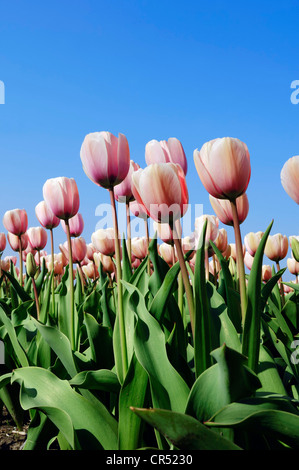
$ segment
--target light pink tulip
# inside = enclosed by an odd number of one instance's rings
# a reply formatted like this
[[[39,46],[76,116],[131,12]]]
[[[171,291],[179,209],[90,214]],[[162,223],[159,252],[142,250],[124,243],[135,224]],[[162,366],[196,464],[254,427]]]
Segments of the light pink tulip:
[[[287,236],[283,235],[279,233],[274,235],[269,235],[266,243],[264,252],[267,257],[271,260],[277,262],[278,262],[285,258],[287,254],[289,246],[288,240]]]
[[[100,263],[102,264],[103,270],[105,272],[110,274],[114,272],[114,267],[115,267],[113,262],[111,256],[107,256],[101,253],[94,253],[94,261],[98,269],[99,269]]]
[[[4,260],[10,262],[8,263],[12,262],[14,265],[15,267],[17,263],[17,257],[15,256],[6,256],[4,259]]]
[[[60,221],[60,219],[54,215],[50,208],[48,206],[45,201],[42,201],[36,205],[35,209],[35,213],[38,220],[43,227],[47,229],[51,230],[55,228],[59,225]]]
[[[247,146],[240,139],[226,137],[212,140],[204,144],[199,152],[198,148],[194,152],[194,160],[197,171],[202,183],[209,194],[216,198],[234,200],[245,192],[248,186],[250,180],[251,172],[250,158]]]
[[[228,199],[218,199],[210,195],[209,198],[214,211],[221,222],[226,225],[233,226],[233,217],[231,203]],[[239,224],[243,223],[247,216],[249,211],[249,205],[248,198],[246,192],[236,199],[237,212]]]
[[[134,201],[130,202],[129,205],[130,210],[132,214],[136,217],[137,217],[141,218],[145,220],[149,217],[143,204],[138,203],[135,199]]]
[[[254,256],[253,256],[247,251],[246,250],[244,258],[244,262],[247,268],[250,270],[252,269],[253,262],[254,260]]]
[[[173,244],[173,234],[171,229],[170,228],[169,224],[161,224],[154,221],[153,224],[154,231],[157,232],[157,236],[164,242],[169,244]],[[182,229],[180,221],[179,220],[176,226],[176,231],[175,235],[179,238],[181,238],[182,234]]]
[[[87,243],[87,253],[86,255],[89,261],[93,261],[94,259],[94,253],[96,252],[96,248],[94,247],[93,243],[89,243],[88,245]]]
[[[299,155],[292,157],[286,161],[281,171],[281,182],[284,189],[289,196],[299,205]]]
[[[186,176],[187,173],[187,161],[185,153],[182,145],[180,141],[176,138],[169,138],[167,142],[164,140],[160,142],[154,139],[147,143],[145,150],[145,158],[147,165],[155,163],[164,163],[171,162],[177,164],[181,166]]]
[[[85,276],[89,278],[90,279],[94,279],[95,275],[97,278],[99,275],[98,271],[97,266],[95,266],[93,262],[89,262],[88,264],[82,266],[82,271],[84,272]]]
[[[262,231],[259,231],[255,233],[251,232],[245,235],[244,240],[244,244],[246,249],[252,257],[253,256],[254,256],[258,248],[260,242],[264,234]]]
[[[94,183],[107,189],[110,189],[124,180],[129,172],[130,162],[130,153],[127,139],[123,134],[119,134],[118,138],[109,132],[95,132],[87,135],[84,140],[82,145],[80,154],[84,172]]]
[[[12,233],[8,232],[7,237],[9,244],[12,250],[18,252],[19,250],[19,238],[21,241],[21,247],[22,251],[26,249],[28,244],[28,237],[27,232],[23,234],[19,237],[19,236]]]
[[[73,178],[61,177],[56,178],[48,179],[43,187],[43,196],[46,203],[55,216],[60,219],[68,220],[76,215],[79,209],[80,201],[79,194],[76,182]]]
[[[3,224],[7,231],[13,234],[18,236],[23,234],[27,231],[28,225],[28,221],[27,212],[23,209],[16,209],[5,212],[3,219]]]
[[[71,241],[72,253],[72,259],[73,263],[81,263],[84,259],[86,255],[87,249],[86,243],[83,237],[76,237],[78,238],[73,238]],[[68,260],[68,244],[66,241],[62,246],[60,245],[59,247],[61,251]]]
[[[158,223],[172,223],[182,217],[186,212],[188,208],[188,190],[184,172],[179,164],[167,163],[158,163],[150,165],[144,169],[140,169],[132,174],[132,189],[134,196],[138,203],[143,204],[149,216]]]
[[[46,230],[42,227],[30,227],[27,231],[29,243],[33,250],[35,250],[39,251],[44,249],[47,243],[47,234]]]
[[[112,228],[108,228],[106,229],[100,229],[94,232],[91,237],[92,242],[95,248],[101,253],[107,256],[113,256],[115,252],[115,246],[114,229]]]
[[[222,254],[227,249],[228,243],[227,232],[224,228],[220,228],[222,229],[219,229],[218,234],[215,240],[214,241],[215,245],[221,252]]]
[[[210,242],[210,239],[213,243],[215,241],[218,235],[219,227],[219,218],[213,215],[203,215],[195,219],[195,232],[196,248],[198,245],[201,235],[206,220],[207,222],[205,241],[205,246],[208,247]]]
[[[83,217],[81,213],[77,213],[74,217],[70,218],[68,224],[69,222],[70,236],[73,237],[78,237],[82,234],[84,227],[84,222]],[[67,228],[64,220],[61,220],[61,225],[65,233],[67,234]]]
[[[270,265],[263,265],[262,268],[262,280],[265,282],[269,281],[271,279],[272,275],[272,269]]]
[[[293,258],[288,258],[287,261],[287,266],[290,273],[296,276],[299,274],[299,262],[298,262]]]
[[[5,251],[6,245],[6,238],[5,233],[0,233],[0,253],[3,253],[4,249]]]
[[[173,247],[170,245],[166,243],[162,243],[159,247],[159,253],[160,255],[170,267],[171,266],[174,264],[172,263],[177,261],[177,257],[176,252],[175,252]]]
[[[147,255],[148,253],[147,240],[145,237],[133,237],[131,241],[131,249],[134,256],[139,259],[144,259]]]
[[[137,171],[140,167],[138,164],[131,160],[128,174],[122,182],[114,187],[114,193],[115,199],[119,202],[124,203],[128,203],[134,200],[134,197],[132,191],[132,176],[133,172]]]

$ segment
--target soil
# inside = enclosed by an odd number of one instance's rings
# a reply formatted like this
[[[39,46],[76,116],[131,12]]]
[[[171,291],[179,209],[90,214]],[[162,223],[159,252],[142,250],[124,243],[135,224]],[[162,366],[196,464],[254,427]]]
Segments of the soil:
[[[18,430],[14,422],[8,413],[4,406],[2,412],[0,409],[0,450],[21,450],[25,442],[26,438],[26,426],[23,427],[25,428],[21,431]]]

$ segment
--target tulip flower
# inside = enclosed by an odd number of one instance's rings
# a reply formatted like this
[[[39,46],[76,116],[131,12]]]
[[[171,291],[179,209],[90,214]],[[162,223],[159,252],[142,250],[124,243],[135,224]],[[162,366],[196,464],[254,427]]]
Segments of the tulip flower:
[[[7,231],[17,236],[19,236],[23,234],[27,231],[28,225],[28,221],[27,212],[23,209],[16,209],[5,212],[3,219],[3,224]]]
[[[194,160],[197,171],[204,186],[208,193],[216,198],[234,200],[245,192],[249,184],[251,173],[250,157],[246,144],[235,138],[227,138],[218,138],[204,144],[199,152],[198,148],[194,152]]]
[[[265,246],[265,250],[264,252],[267,257],[271,260],[276,262],[277,263],[286,257],[288,251],[289,245],[287,236],[283,236],[283,235],[279,233],[274,235],[269,235]]]
[[[109,274],[112,274],[114,271],[114,264],[111,256],[107,256],[101,253],[96,253],[98,252],[94,253],[94,258],[95,264],[99,270],[100,262],[102,265],[104,273],[105,272]]]
[[[41,201],[36,205],[35,209],[35,213],[38,220],[43,227],[50,230],[57,227],[60,223],[60,219],[54,215],[50,208],[48,206],[45,201]]]
[[[78,237],[82,234],[84,227],[84,222],[82,214],[78,213],[75,216],[69,219],[69,224],[70,236],[73,237]],[[61,220],[61,224],[64,231],[67,235],[67,228],[66,224],[64,220]]]
[[[163,140],[159,142],[154,139],[147,143],[145,150],[145,158],[147,165],[155,163],[164,163],[171,162],[180,165],[186,176],[187,173],[187,161],[185,153],[182,145],[180,141],[176,138],[169,138],[168,141]]]
[[[264,234],[262,231],[255,232],[257,233],[252,232],[248,233],[244,238],[244,244],[246,249],[252,257],[253,256],[254,256],[258,248],[260,242]]]
[[[233,221],[233,216],[231,202],[225,199],[218,199],[210,195],[209,198],[212,206],[217,216],[222,223],[226,225],[233,226],[234,222]],[[246,192],[236,199],[237,212],[239,224],[243,223],[247,216],[249,211],[249,205],[248,198]]]
[[[91,237],[92,243],[96,249],[98,251],[103,254],[107,256],[113,256],[115,253],[115,241],[114,237],[115,233],[113,228],[108,228],[106,229],[99,229],[93,233]]]
[[[131,213],[136,217],[143,218],[141,219],[147,220],[149,216],[143,204],[139,203],[135,200],[133,201],[131,201],[129,205]]]
[[[272,269],[270,265],[263,265],[262,268],[262,279],[265,283],[271,279],[272,275]]]
[[[43,186],[43,196],[46,203],[55,216],[60,219],[65,221],[65,224],[67,228],[67,232],[68,252],[72,251],[70,230],[69,229],[69,220],[78,213],[80,202],[79,194],[76,182],[73,178],[61,177],[48,179]],[[71,310],[70,319],[71,317],[71,342],[74,349],[77,347],[77,341],[75,331],[75,321],[74,317],[75,313],[74,306],[74,284],[73,273],[72,256],[70,256],[69,261],[70,302]]]
[[[2,254],[6,247],[6,238],[5,233],[0,233],[0,253]]]
[[[132,174],[132,190],[136,200],[145,207],[147,214],[159,223],[167,223],[171,225],[185,214],[188,208],[188,191],[185,176],[180,165],[171,163],[150,164],[146,169],[140,169]]]
[[[299,154],[298,156],[294,156],[287,160],[284,165],[281,171],[281,182],[284,189],[289,196],[299,205]]]
[[[80,156],[84,171],[91,181],[104,188],[108,189],[111,203],[113,220],[113,225],[115,233],[114,237],[117,242],[115,245],[116,267],[117,272],[118,308],[120,331],[121,355],[123,364],[123,375],[127,373],[128,364],[124,318],[123,303],[123,292],[121,280],[122,274],[117,216],[114,192],[114,187],[122,182],[126,177],[129,171],[130,165],[130,154],[128,142],[126,138],[123,134],[119,134],[118,138],[109,132],[97,132],[86,135],[81,147]]]
[[[287,266],[290,273],[296,276],[299,274],[299,263],[296,259],[292,258],[288,258],[287,261]]]
[[[244,262],[247,268],[250,270],[252,269],[253,261],[254,261],[254,257],[247,251],[246,250],[244,258]]]
[[[154,221],[153,223],[153,227],[159,238],[165,243],[167,243],[173,245],[174,243],[173,237],[173,233],[168,223],[161,224]],[[177,231],[177,235],[180,239],[182,235],[182,228],[179,220],[176,227]]]
[[[30,227],[27,231],[29,243],[33,250],[40,251],[44,249],[47,243],[47,233],[45,229],[41,227]]]
[[[166,262],[170,267],[177,261],[177,258],[174,247],[169,244],[165,242],[163,242],[159,247],[159,252],[161,256]]]
[[[135,163],[132,159],[130,162],[129,170],[126,176],[122,182],[114,187],[114,192],[115,198],[118,202],[125,203],[129,203],[134,200],[134,197],[132,191],[132,174],[140,168],[139,164]]]
[[[299,262],[299,237],[295,236],[290,236],[289,239],[293,257]]]
[[[132,253],[135,257],[139,259],[143,259],[147,256],[148,252],[148,250],[147,241],[145,237],[134,237],[132,240]]]

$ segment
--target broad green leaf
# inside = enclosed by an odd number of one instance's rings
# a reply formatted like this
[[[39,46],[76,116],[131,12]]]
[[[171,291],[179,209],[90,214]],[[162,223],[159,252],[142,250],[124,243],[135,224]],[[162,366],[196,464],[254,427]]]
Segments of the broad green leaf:
[[[212,432],[204,425],[192,417],[184,414],[161,409],[140,409],[132,407],[132,411],[153,426],[180,450],[242,450],[242,449],[230,441],[216,433]]]
[[[89,371],[84,371],[80,372],[75,376],[69,380],[70,385],[81,389],[95,390],[99,390],[116,393],[120,392],[120,385],[116,375],[111,370],[99,369],[101,370]]]

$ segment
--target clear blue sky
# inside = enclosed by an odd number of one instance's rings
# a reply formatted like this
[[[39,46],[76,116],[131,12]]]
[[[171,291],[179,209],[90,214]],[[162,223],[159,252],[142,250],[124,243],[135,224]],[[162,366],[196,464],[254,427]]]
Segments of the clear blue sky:
[[[80,209],[85,221],[84,237],[88,243],[98,221],[95,211],[98,204],[108,202],[107,191],[94,185],[83,172],[79,154],[82,141],[87,133],[102,130],[124,133],[128,138],[132,159],[145,167],[144,148],[149,140],[177,137],[183,144],[189,163],[187,178],[191,204],[203,204],[204,213],[213,213],[207,193],[200,182],[193,161],[193,150],[212,138],[227,136],[237,137],[247,143],[251,155],[252,175],[248,191],[250,206],[249,216],[241,227],[243,236],[250,231],[264,230],[274,217],[272,234],[280,232],[287,235],[298,235],[299,208],[284,191],[280,182],[280,172],[285,160],[299,153],[299,106],[291,103],[291,82],[299,79],[298,50],[299,37],[298,24],[299,7],[296,1],[212,2],[163,0],[73,0],[29,1],[16,0],[1,3],[0,56],[0,79],[5,83],[5,105],[0,105],[1,194],[0,203],[1,220],[6,210],[18,207],[27,209],[30,227],[38,225],[33,208],[42,198],[42,187],[47,178],[59,176],[75,177],[82,198]],[[55,233],[56,246],[65,239],[60,226]],[[233,241],[232,229],[228,227],[229,239]]]

